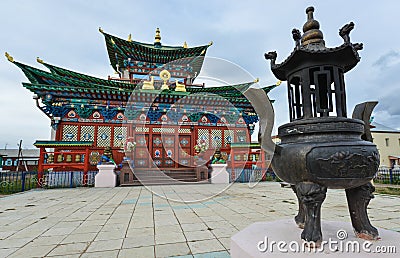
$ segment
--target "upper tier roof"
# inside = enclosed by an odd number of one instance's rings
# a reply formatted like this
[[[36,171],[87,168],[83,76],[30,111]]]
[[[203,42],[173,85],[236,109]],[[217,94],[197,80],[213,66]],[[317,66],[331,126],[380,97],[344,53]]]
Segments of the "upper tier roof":
[[[134,61],[139,61],[153,63],[162,65],[178,60],[182,59],[184,63],[189,63],[193,68],[194,72],[200,72],[204,57],[207,49],[212,43],[206,45],[194,47],[172,46],[165,46],[160,44],[151,44],[139,42],[131,40],[125,40],[107,33],[100,29],[98,30],[104,35],[108,53],[111,64],[115,71],[117,69],[116,65],[118,64],[120,68],[124,67],[124,60],[130,59]]]

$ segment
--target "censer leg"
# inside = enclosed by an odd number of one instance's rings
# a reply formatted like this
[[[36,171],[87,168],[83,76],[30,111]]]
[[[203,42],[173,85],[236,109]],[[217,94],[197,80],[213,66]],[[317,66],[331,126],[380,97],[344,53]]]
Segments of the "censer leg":
[[[316,247],[318,247],[322,241],[321,222],[321,218],[320,214],[321,210],[321,206],[326,196],[327,188],[318,184],[310,182],[302,182],[297,184],[296,184],[295,188],[301,202],[302,202],[305,213],[304,229],[301,235],[302,239],[308,242],[314,242]]]
[[[298,200],[298,213],[295,217],[295,221],[299,228],[305,229],[304,228],[305,216],[305,212],[303,204],[300,197],[297,192],[296,189],[295,185],[291,185],[291,187],[294,192],[295,193]]]
[[[357,237],[368,240],[374,240],[379,239],[379,234],[377,229],[371,225],[368,216],[367,211],[367,207],[370,201],[374,197],[372,193],[375,191],[375,188],[370,181],[369,183],[358,187],[345,190],[351,219],[354,230]]]

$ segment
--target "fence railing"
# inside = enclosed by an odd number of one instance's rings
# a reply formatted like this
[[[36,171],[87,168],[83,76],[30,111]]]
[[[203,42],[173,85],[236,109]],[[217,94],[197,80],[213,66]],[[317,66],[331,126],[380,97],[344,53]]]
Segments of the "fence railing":
[[[281,181],[275,176],[274,172],[266,171],[265,170],[260,168],[256,168],[252,169],[248,168],[242,169],[244,168],[235,168],[234,171],[234,175],[232,175],[232,168],[227,168],[227,172],[229,173],[230,181],[231,182],[236,182],[245,183],[249,182],[268,181]]]
[[[71,188],[83,186],[94,186],[95,176],[98,171],[89,171],[85,180],[84,172],[80,171],[69,171],[47,172],[43,173],[43,178],[38,179],[37,172],[0,172],[0,194],[9,194],[26,191],[31,189],[38,188]]]
[[[9,194],[29,190],[37,187],[37,172],[0,172],[0,194]]]
[[[259,168],[253,169],[246,169],[240,168],[234,169],[234,175],[232,175],[232,169],[227,167],[227,171],[230,176],[230,182],[238,182],[243,183],[259,181],[280,181],[278,177],[272,171],[268,171],[264,173]],[[393,169],[384,167],[380,167],[374,179],[374,183],[389,184],[400,185],[400,167],[394,168]]]
[[[394,168],[380,167],[374,179],[375,184],[376,183],[387,184],[392,184],[399,185],[400,183],[400,168],[398,167]]]

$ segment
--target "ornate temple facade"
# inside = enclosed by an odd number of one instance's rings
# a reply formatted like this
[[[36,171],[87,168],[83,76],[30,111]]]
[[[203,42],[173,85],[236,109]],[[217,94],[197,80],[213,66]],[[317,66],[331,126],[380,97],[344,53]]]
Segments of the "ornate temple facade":
[[[129,146],[134,147],[132,158],[136,169],[155,167],[162,169],[193,167],[197,153],[195,147],[201,143],[210,157],[215,149],[219,149],[224,157],[229,157],[231,143],[249,143],[258,116],[243,93],[257,81],[240,82],[236,85],[228,85],[216,87],[207,87],[203,84],[195,84],[195,79],[200,73],[207,50],[213,43],[195,47],[188,47],[186,42],[181,46],[162,46],[159,28],[157,29],[154,43],[145,43],[134,41],[130,37],[126,40],[109,34],[99,29],[104,37],[110,62],[118,77],[103,79],[87,75],[47,63],[38,58],[38,62],[49,71],[36,68],[16,61],[6,52],[7,59],[22,70],[29,81],[22,83],[24,87],[33,93],[38,108],[50,118],[53,135],[50,141],[37,141],[35,145],[42,150],[39,165],[39,171],[48,168],[94,170],[105,148],[111,147],[114,159],[117,164],[121,163]],[[276,85],[262,88],[267,93]]]

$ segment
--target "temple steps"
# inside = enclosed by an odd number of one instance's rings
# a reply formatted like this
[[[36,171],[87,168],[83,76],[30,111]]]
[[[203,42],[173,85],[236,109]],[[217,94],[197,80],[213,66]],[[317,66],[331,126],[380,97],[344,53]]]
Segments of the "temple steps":
[[[200,184],[209,183],[208,180],[198,181],[195,171],[185,170],[163,170],[165,171],[146,169],[147,170],[139,169],[135,169],[134,174],[136,178],[133,182],[120,185],[122,186],[149,185],[173,185],[190,183],[195,184]]]

